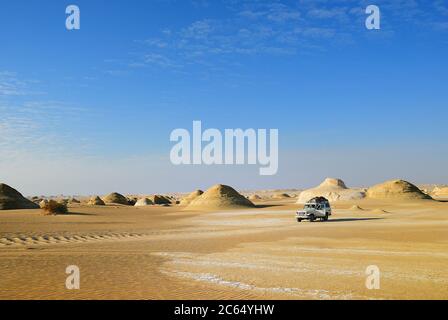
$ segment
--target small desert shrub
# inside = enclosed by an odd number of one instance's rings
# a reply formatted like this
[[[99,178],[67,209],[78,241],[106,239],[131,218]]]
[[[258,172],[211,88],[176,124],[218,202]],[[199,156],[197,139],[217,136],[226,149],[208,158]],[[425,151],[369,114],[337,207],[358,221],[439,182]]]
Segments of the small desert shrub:
[[[66,204],[65,203],[61,203],[53,200],[51,200],[41,206],[44,212],[44,214],[49,215],[53,215],[64,214],[68,213],[68,209]]]

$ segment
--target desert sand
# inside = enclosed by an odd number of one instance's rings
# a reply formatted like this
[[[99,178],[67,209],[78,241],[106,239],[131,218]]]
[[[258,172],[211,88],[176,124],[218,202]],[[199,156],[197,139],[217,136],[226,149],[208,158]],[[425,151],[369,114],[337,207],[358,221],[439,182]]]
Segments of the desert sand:
[[[333,215],[328,222],[295,222],[294,213],[300,206],[288,200],[255,200],[256,207],[227,210],[196,210],[192,207],[172,206],[150,206],[138,207],[117,205],[93,206],[82,204],[69,205],[69,215],[43,216],[40,210],[22,210],[0,211],[0,299],[448,299],[448,202],[415,199],[411,200],[367,199],[352,201],[339,201],[333,205]],[[368,265],[377,265],[381,272],[381,289],[369,291],[365,285],[366,278],[365,271]],[[78,265],[81,273],[81,290],[67,290],[65,268],[70,265]],[[212,201],[217,198],[212,189]]]

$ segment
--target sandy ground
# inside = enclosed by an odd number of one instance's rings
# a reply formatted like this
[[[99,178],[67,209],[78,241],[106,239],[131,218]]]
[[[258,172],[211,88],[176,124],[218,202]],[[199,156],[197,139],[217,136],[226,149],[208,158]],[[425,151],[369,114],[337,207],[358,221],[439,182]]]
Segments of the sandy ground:
[[[297,208],[293,199],[259,203],[261,208],[238,211],[212,212],[183,211],[178,207],[73,207],[70,216],[42,216],[39,210],[0,211],[0,299],[448,299],[448,202],[422,201],[402,203],[392,203],[364,200],[353,203],[340,203],[335,206],[334,214],[329,222],[295,222],[294,212]],[[65,268],[70,265],[77,265],[81,272],[81,290],[67,290]],[[368,290],[365,285],[366,277],[365,270],[368,265],[377,265],[381,271],[380,290]],[[367,210],[350,209],[355,203]],[[388,213],[379,213],[373,209],[383,209]]]

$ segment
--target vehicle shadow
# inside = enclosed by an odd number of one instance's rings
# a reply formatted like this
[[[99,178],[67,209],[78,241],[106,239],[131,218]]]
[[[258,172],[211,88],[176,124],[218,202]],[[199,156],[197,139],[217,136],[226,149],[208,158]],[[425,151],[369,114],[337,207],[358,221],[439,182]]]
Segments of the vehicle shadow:
[[[281,206],[280,204],[265,204],[261,205],[255,205],[256,208],[267,208]]]
[[[96,216],[97,214],[90,213],[86,213],[74,212],[70,211],[64,214],[60,214],[63,215],[67,215],[82,216]]]
[[[359,221],[377,220],[381,220],[385,218],[338,218],[334,219],[330,218],[327,222],[342,222]]]

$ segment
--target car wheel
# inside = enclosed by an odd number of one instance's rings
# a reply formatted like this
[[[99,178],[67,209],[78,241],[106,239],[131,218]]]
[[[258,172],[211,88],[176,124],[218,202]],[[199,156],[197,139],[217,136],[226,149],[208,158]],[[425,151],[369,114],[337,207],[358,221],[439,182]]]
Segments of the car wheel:
[[[299,223],[303,220],[301,219],[297,219],[297,223],[298,221]]]
[[[328,221],[329,217],[328,212],[323,219],[323,221]]]
[[[310,222],[314,222],[315,220],[315,216],[313,215],[312,214],[309,218]]]

